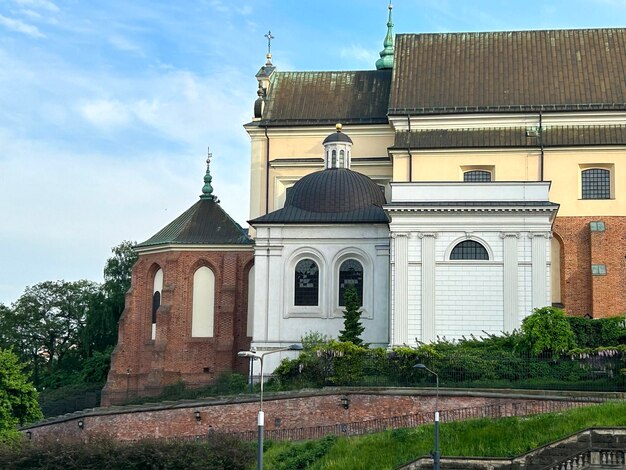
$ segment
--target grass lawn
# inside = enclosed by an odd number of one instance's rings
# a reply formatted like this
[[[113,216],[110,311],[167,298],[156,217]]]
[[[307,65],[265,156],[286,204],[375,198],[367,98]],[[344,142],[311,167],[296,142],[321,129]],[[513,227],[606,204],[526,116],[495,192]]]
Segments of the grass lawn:
[[[626,426],[626,402],[610,402],[557,413],[518,418],[514,417],[495,420],[484,419],[441,424],[440,432],[440,447],[442,456],[512,457],[592,426]],[[418,457],[429,454],[434,447],[433,425],[426,425],[411,429],[401,429],[354,437],[328,438],[322,440],[296,443],[274,443],[265,453],[265,468],[276,470],[391,470]]]

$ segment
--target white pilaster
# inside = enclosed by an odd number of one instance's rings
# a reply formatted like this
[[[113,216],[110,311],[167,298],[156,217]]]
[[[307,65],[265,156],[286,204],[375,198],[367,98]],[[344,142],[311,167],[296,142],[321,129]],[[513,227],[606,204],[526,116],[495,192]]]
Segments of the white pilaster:
[[[421,341],[426,342],[430,342],[434,341],[436,337],[435,324],[435,276],[436,272],[435,255],[435,241],[437,237],[437,233],[419,233],[418,235],[422,240],[422,334]]]
[[[394,294],[392,336],[392,344],[399,345],[408,343],[408,301],[406,293],[408,286],[408,233],[393,233],[392,238],[394,261],[393,265],[394,273],[394,283],[393,290]]]
[[[503,324],[503,331],[510,332],[519,326],[518,315],[518,243],[519,233],[501,233],[500,235],[504,242],[503,253],[503,309],[504,313]]]
[[[545,306],[547,301],[547,289],[548,283],[546,265],[547,267],[547,245],[550,235],[549,233],[528,233],[531,240],[531,257],[532,267],[531,272],[532,294],[532,308],[540,308]]]

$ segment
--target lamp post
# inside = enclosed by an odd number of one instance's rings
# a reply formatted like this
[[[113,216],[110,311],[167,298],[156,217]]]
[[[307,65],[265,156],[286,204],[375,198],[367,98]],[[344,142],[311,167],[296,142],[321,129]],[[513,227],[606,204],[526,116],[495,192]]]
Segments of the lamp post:
[[[298,344],[291,344],[290,346],[260,353],[252,350],[248,351],[242,351],[238,352],[238,357],[250,358],[252,360],[260,360],[260,396],[258,418],[258,435],[257,470],[263,470],[263,452],[264,430],[263,394],[263,388],[264,384],[263,377],[263,361],[265,356],[271,354],[286,351],[298,351],[304,348]]]
[[[434,470],[439,470],[440,466],[439,441],[439,412],[438,408],[439,386],[438,374],[425,366],[425,365],[420,363],[415,365],[414,368],[420,369],[424,369],[436,377],[436,397],[434,419],[435,444],[435,448],[433,458],[433,466]]]

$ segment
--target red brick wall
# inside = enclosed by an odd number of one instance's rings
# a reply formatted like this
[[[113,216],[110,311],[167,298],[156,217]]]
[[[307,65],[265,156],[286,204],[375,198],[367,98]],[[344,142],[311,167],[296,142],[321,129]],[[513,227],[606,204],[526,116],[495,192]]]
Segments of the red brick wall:
[[[251,338],[246,337],[248,273],[253,263],[253,250],[234,251],[238,248],[233,246],[233,251],[169,251],[141,255],[133,268],[131,288],[126,296],[126,306],[119,323],[119,341],[112,357],[112,366],[103,393],[102,404],[107,405],[122,402],[131,397],[159,394],[163,387],[181,380],[192,387],[208,384],[222,372],[236,370],[246,374],[246,363],[236,360],[236,351],[249,348]],[[214,336],[210,338],[191,338],[193,273],[201,266],[208,266],[215,275],[215,303]],[[163,271],[164,279],[160,306],[157,312],[156,340],[151,340],[151,314],[154,275],[160,266]]]
[[[114,410],[101,409],[63,421],[35,426],[30,429],[34,440],[50,437],[84,438],[101,434],[108,434],[120,440],[133,440],[145,438],[156,438],[194,436],[206,433],[209,427],[215,431],[230,432],[255,431],[257,426],[258,398],[232,397],[224,400],[206,401],[195,404],[179,403],[175,406],[131,407],[127,410]],[[319,391],[315,394],[299,394],[283,397],[268,397],[264,404],[266,430],[302,428],[348,423],[365,422],[370,420],[410,415],[434,410],[435,398],[433,391],[427,394],[416,391],[391,393],[347,391],[343,393]],[[448,395],[442,390],[439,400],[440,411],[515,403],[527,403],[541,411],[536,405],[542,401],[549,402],[547,398],[524,398],[502,395],[498,397],[493,394],[481,397],[478,392],[471,396]],[[349,409],[342,408],[341,399],[344,395],[350,399]],[[195,419],[195,411],[200,411],[201,421]],[[79,419],[85,424],[82,430],[78,425]]]
[[[555,236],[562,242],[561,271],[561,298],[566,310],[569,314],[577,316],[591,315],[595,318],[611,316],[626,312],[626,217],[557,217],[554,226]],[[607,276],[591,276],[591,264],[606,264]],[[589,226],[590,221],[603,221],[607,229],[603,232],[591,232]]]

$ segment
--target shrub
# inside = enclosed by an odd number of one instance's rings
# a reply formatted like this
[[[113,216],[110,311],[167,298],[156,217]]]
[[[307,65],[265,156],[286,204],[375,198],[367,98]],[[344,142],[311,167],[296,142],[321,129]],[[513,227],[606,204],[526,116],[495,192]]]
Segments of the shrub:
[[[524,319],[522,323],[522,340],[520,344],[523,348],[538,356],[542,354],[550,354],[553,356],[559,356],[570,350],[576,346],[573,332],[569,322],[563,310],[553,307],[544,307],[539,309],[535,309],[533,313]]]
[[[338,338],[340,342],[350,342],[357,346],[363,345],[363,342],[361,338],[364,328],[360,321],[360,311],[358,295],[357,291],[354,285],[351,285],[345,290],[344,297],[345,310],[343,311],[344,319],[344,329],[340,331],[340,334]]]
[[[21,469],[44,470],[93,470],[106,468],[115,470],[150,469],[175,469],[242,470],[249,468],[254,461],[254,447],[226,435],[214,434],[209,442],[186,441],[145,440],[134,443],[121,443],[105,437],[91,439],[85,442],[79,441],[51,440],[32,443],[25,441],[13,448],[0,448],[0,468],[8,470]]]

